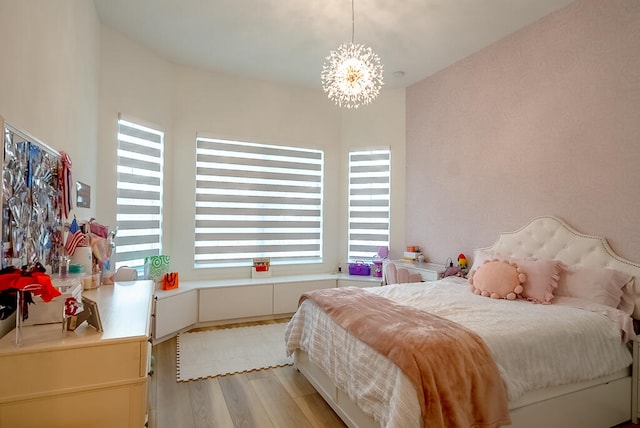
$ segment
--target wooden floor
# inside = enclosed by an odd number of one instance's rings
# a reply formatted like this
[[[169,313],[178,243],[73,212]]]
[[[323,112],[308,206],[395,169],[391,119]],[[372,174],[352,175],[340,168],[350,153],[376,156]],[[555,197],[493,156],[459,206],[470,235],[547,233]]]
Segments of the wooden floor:
[[[298,428],[307,427],[346,427],[343,423],[303,376],[291,366],[243,374],[225,376],[211,379],[183,382],[176,382],[176,339],[174,338],[154,346],[153,353],[155,360],[154,374],[151,378],[149,399],[150,403],[149,424],[151,428],[230,427],[240,427],[244,428],[259,427]]]
[[[154,346],[155,368],[150,384],[150,403],[149,424],[150,428],[189,428],[193,427],[212,428],[224,427],[249,428],[255,427],[294,428],[314,427],[339,428],[346,426],[302,375],[291,366],[197,381],[176,382],[176,339],[174,338]],[[628,422],[614,428],[635,428],[639,426]]]

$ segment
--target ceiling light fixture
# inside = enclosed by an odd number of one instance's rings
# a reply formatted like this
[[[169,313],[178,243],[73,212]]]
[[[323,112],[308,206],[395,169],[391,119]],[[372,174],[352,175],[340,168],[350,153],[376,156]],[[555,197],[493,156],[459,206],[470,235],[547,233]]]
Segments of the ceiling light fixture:
[[[323,66],[321,77],[323,89],[327,96],[340,107],[353,108],[368,104],[376,98],[383,83],[383,67],[377,54],[373,52],[371,48],[360,44],[354,44],[354,31],[355,27],[354,0],[352,0],[352,36],[351,43],[345,43],[339,46],[337,50],[330,52]]]

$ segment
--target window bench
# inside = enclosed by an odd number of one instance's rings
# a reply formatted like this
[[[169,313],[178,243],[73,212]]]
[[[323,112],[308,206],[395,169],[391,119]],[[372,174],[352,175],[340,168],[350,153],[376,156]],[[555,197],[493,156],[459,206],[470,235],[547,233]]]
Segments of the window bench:
[[[273,318],[279,316],[292,314],[297,308],[298,301],[303,292],[318,289],[351,286],[365,287],[383,285],[382,278],[367,276],[354,276],[346,274],[312,274],[306,275],[220,280],[180,281],[178,290],[156,290],[154,294],[153,327],[153,342],[157,343],[175,336],[179,332],[198,327]]]

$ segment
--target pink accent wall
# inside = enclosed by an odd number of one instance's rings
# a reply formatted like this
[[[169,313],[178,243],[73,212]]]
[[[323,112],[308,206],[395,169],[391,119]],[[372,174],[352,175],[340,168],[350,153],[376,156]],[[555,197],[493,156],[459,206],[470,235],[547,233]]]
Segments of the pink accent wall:
[[[640,0],[579,0],[440,72],[408,88],[406,96],[406,139],[407,177],[406,242],[422,246],[431,261],[442,262],[463,252],[471,259],[475,248],[492,244],[500,231],[511,231],[527,223],[530,218],[548,214],[562,218],[579,231],[608,238],[611,245],[621,256],[640,262]]]

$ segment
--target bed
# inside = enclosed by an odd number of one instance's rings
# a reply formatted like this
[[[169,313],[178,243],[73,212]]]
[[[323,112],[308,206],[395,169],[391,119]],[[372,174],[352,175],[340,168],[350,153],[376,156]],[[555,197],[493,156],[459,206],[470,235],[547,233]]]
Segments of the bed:
[[[508,258],[525,267],[527,261],[548,265],[562,264],[557,270],[551,291],[556,293],[549,305],[542,297],[512,300],[495,299],[474,295],[465,279],[454,277],[431,282],[393,285],[364,289],[365,293],[392,301],[394,306],[430,313],[468,329],[483,339],[494,361],[504,387],[511,427],[609,427],[632,419],[632,368],[633,318],[639,318],[640,299],[633,282],[640,272],[640,265],[617,256],[604,238],[580,234],[556,216],[536,217],[519,230],[502,234],[493,245],[476,251],[471,270],[477,270],[482,258]],[[425,425],[424,408],[416,393],[415,381],[386,356],[352,335],[314,301],[308,298],[303,300],[287,327],[285,337],[287,351],[294,355],[295,366],[310,382],[349,427],[404,427]],[[433,371],[448,373],[448,368],[439,367]],[[486,426],[503,426],[503,421]],[[539,273],[529,270],[531,278]]]

